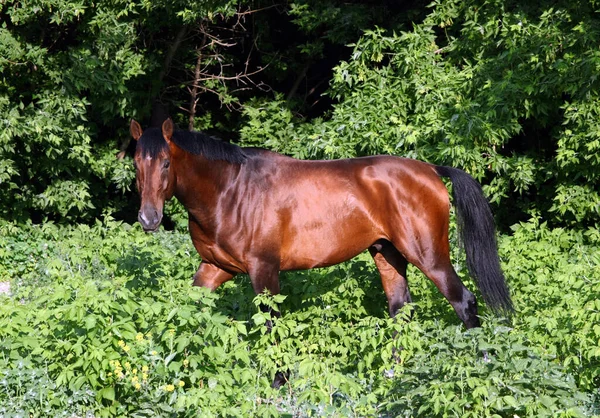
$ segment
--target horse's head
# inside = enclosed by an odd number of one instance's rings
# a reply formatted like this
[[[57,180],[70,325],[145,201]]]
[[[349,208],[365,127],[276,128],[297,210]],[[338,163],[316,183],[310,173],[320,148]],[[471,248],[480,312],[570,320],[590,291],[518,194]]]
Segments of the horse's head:
[[[171,148],[174,146],[171,140],[173,133],[173,124],[170,118],[162,124],[162,130],[157,128],[149,128],[144,132],[138,122],[132,120],[130,126],[130,133],[137,143],[134,159],[136,170],[136,182],[141,201],[138,219],[144,230],[148,232],[157,230],[162,220],[164,202],[173,196],[175,185],[175,174],[173,165]]]

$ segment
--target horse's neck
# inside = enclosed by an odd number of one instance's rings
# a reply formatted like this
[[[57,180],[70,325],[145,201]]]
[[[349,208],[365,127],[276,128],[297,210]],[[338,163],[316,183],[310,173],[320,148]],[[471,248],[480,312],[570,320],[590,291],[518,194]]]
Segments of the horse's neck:
[[[175,193],[176,198],[181,202],[188,211],[202,217],[210,217],[215,209],[216,203],[224,191],[230,184],[229,182],[235,177],[235,173],[239,170],[239,166],[223,161],[212,161],[200,156],[192,155],[188,154],[182,161],[178,168]]]

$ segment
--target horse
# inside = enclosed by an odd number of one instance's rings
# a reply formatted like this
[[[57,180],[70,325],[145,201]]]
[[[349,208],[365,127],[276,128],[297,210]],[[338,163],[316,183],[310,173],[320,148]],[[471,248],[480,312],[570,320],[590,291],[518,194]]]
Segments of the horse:
[[[256,294],[267,291],[272,295],[280,293],[279,272],[331,266],[348,260],[368,249],[379,272],[392,318],[411,299],[406,273],[408,263],[413,264],[430,279],[449,302],[467,329],[480,326],[476,297],[464,285],[451,263],[449,238],[450,198],[442,177],[450,178],[460,235],[466,254],[467,267],[487,305],[496,313],[509,313],[514,309],[500,264],[496,241],[493,215],[479,183],[460,169],[394,156],[372,156],[334,160],[300,160],[263,149],[240,147],[198,132],[175,130],[171,119],[166,119],[160,128],[149,128],[144,131],[135,119],[130,122],[130,133],[137,142],[134,159],[137,187],[141,200],[138,219],[145,232],[156,231],[161,223],[164,203],[174,196],[183,204],[189,215],[189,232],[193,243],[202,260],[193,278],[193,285],[214,289],[241,273],[248,274]]]

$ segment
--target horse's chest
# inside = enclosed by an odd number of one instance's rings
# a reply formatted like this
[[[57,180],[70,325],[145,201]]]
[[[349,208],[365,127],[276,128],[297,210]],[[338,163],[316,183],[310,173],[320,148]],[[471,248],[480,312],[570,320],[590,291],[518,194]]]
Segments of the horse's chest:
[[[229,243],[222,239],[218,239],[216,234],[211,231],[206,231],[198,224],[190,224],[190,234],[195,247],[202,260],[229,271],[245,272],[241,259],[241,255],[231,249]]]

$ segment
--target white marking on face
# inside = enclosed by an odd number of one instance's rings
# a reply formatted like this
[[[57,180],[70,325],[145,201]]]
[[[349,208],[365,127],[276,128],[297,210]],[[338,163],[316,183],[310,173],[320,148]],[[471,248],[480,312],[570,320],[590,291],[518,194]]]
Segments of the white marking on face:
[[[149,221],[146,216],[145,212],[142,211],[140,214],[140,216],[144,222],[144,223],[148,224],[149,222]]]
[[[146,155],[146,160],[147,160],[151,161],[152,159],[152,158],[149,154],[147,157]]]

